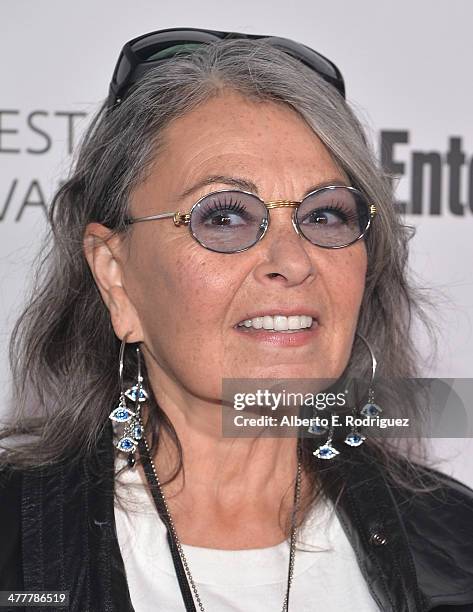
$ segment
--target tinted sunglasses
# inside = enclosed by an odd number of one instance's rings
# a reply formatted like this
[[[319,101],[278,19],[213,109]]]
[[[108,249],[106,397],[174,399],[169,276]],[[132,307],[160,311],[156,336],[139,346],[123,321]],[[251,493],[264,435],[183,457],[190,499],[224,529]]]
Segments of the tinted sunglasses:
[[[202,45],[216,42],[220,40],[235,39],[262,40],[281,50],[309,67],[335,88],[345,99],[345,87],[342,74],[335,64],[319,53],[307,46],[286,38],[271,36],[219,31],[191,28],[170,28],[145,34],[133,39],[125,44],[118,59],[113,75],[109,90],[107,105],[110,109],[123,100],[131,86],[138,82],[148,71],[175,55],[183,53],[190,53]]]

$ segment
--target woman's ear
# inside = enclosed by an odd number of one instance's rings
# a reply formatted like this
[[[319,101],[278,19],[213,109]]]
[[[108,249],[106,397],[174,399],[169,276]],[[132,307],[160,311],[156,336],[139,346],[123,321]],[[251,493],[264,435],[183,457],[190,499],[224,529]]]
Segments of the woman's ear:
[[[97,286],[109,311],[113,328],[118,338],[122,339],[127,336],[127,342],[140,342],[144,340],[142,327],[138,314],[123,285],[123,259],[120,255],[123,248],[123,238],[99,223],[91,223],[86,226],[83,243],[85,256]]]

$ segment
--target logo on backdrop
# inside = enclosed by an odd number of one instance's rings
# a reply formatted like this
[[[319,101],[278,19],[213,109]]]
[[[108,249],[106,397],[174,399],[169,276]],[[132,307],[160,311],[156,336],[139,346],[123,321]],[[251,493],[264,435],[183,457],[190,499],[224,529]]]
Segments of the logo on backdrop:
[[[429,151],[407,150],[405,145],[409,145],[411,139],[409,131],[391,131],[385,130],[380,132],[380,150],[382,167],[390,174],[396,175],[401,179],[407,178],[410,190],[410,201],[398,201],[401,211],[409,214],[438,216],[448,212],[457,217],[473,213],[473,156],[469,159],[463,149],[462,138],[458,136],[449,137],[446,151],[429,150]]]
[[[34,160],[47,155],[56,155],[57,162],[66,154],[70,157],[76,145],[77,129],[79,119],[82,123],[88,113],[77,111],[60,110],[56,111],[44,110],[35,110],[25,113],[18,109],[0,110],[0,163],[5,169],[5,158],[9,158],[9,167],[13,167],[17,159],[18,168],[25,164],[25,157],[29,158],[27,164],[34,168]],[[49,202],[50,180],[34,174],[28,177],[15,175],[7,176],[2,172],[0,180],[0,222],[12,221],[19,222],[31,213],[40,209],[46,218]]]
[[[473,157],[469,158],[463,149],[462,138],[458,136],[450,136],[444,151],[431,150],[427,151],[411,150],[410,145],[412,139],[409,130],[381,130],[380,135],[380,153],[382,165],[387,172],[398,177],[409,185],[409,200],[397,202],[401,211],[409,214],[435,216],[446,214],[461,216],[473,213]],[[60,149],[63,157],[65,144],[67,155],[71,155],[75,149],[79,122],[83,125],[87,112],[61,110],[57,111],[35,110],[25,113],[18,109],[0,110],[0,163],[9,156],[11,168],[18,159],[18,169],[24,163],[25,155],[28,159],[28,165],[34,166],[34,158],[51,154],[60,155],[55,149]],[[46,178],[37,175],[16,177],[13,171],[11,176],[0,176],[0,222],[19,222],[31,212],[41,209],[46,217],[49,201],[50,184]]]

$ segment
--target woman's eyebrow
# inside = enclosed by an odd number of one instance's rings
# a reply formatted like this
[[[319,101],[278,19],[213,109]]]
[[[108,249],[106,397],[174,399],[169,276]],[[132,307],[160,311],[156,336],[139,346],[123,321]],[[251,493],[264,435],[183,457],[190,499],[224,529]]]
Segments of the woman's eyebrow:
[[[331,186],[343,186],[347,187],[350,186],[350,183],[340,178],[332,178],[316,184],[311,187],[304,193],[303,198],[304,198],[309,194],[314,191],[321,188]]]
[[[254,193],[258,196],[258,188],[251,180],[243,178],[221,175],[211,175],[202,179],[201,179],[195,184],[180,194],[179,194],[177,199],[181,200],[187,197],[203,187],[212,184],[223,184],[250,192]]]
[[[201,179],[195,184],[177,196],[177,200],[181,200],[186,198],[203,187],[213,184],[223,184],[259,195],[258,188],[254,182],[247,178],[219,175],[211,175]],[[338,177],[336,178],[332,178],[316,184],[307,189],[303,197],[305,197],[310,193],[325,186],[336,185],[348,186],[347,182]]]

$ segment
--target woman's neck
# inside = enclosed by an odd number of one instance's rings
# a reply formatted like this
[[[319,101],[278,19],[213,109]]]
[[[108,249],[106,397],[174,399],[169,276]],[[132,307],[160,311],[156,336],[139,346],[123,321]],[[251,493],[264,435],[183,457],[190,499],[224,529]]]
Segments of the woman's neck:
[[[275,545],[287,538],[290,519],[293,508],[293,497],[297,466],[297,438],[235,438],[223,437],[221,431],[221,411],[216,405],[211,419],[209,407],[200,407],[192,415],[181,408],[173,411],[168,405],[165,411],[175,430],[183,451],[180,457],[174,442],[165,427],[160,428],[158,450],[154,453],[153,460],[182,543],[213,548],[255,548]],[[304,474],[302,480],[302,494],[305,495],[308,484]],[[181,463],[183,469],[169,482]],[[146,477],[140,465],[142,481],[146,483]],[[146,423],[147,413],[143,409],[143,418]],[[148,433],[148,446],[152,441]]]

